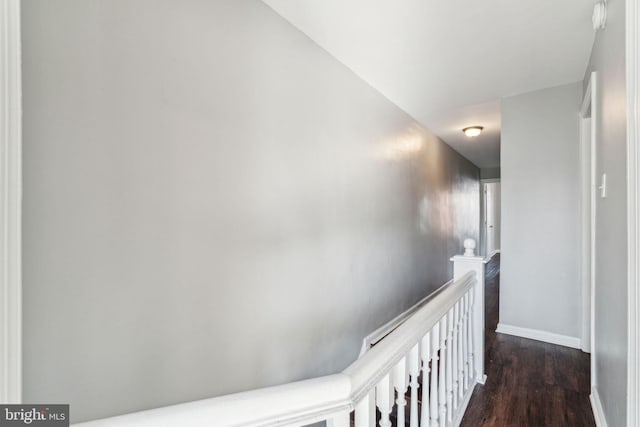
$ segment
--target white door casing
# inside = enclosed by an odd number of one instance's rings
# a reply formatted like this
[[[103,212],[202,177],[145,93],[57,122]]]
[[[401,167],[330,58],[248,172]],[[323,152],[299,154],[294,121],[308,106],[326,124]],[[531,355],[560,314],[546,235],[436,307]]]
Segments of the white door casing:
[[[592,72],[585,92],[581,108],[580,117],[581,144],[580,148],[581,166],[581,219],[582,223],[581,242],[582,315],[582,333],[581,339],[583,351],[591,353],[591,388],[595,387],[597,383],[595,366],[596,362],[594,330],[595,318],[595,270],[596,242],[595,238],[596,228],[596,145],[597,105],[596,101],[597,73]]]
[[[640,198],[637,193],[640,189],[640,55],[640,7],[637,0],[626,0],[626,59],[627,125],[627,197],[628,257],[627,261],[628,299],[628,322],[627,393],[627,425],[631,427],[640,425],[640,341],[638,337],[640,330],[640,292],[638,288],[640,280]]]
[[[487,230],[486,224],[487,218],[487,214],[486,185],[492,183],[500,183],[500,178],[491,178],[487,179],[480,179],[480,223],[479,248],[478,253],[485,256],[489,256],[490,254],[487,250]],[[501,211],[498,211],[498,215],[500,215]]]
[[[21,163],[21,81],[20,0],[0,0],[0,264],[0,292],[1,296],[0,337],[0,403],[17,403],[21,402],[22,384],[22,357],[21,353],[22,339],[21,246],[21,184],[22,180]]]
[[[484,221],[486,241],[486,248],[485,253],[488,256],[500,249],[500,182],[484,183],[485,204],[484,202],[485,212],[485,221]]]

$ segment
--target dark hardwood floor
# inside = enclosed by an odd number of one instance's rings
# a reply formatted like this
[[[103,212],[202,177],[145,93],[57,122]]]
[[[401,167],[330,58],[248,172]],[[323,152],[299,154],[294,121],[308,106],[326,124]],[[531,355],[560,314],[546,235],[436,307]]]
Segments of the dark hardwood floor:
[[[499,298],[499,254],[487,265],[486,284],[486,325],[485,340],[486,352],[485,359],[487,378],[486,384],[476,386],[461,426],[474,427],[482,426],[511,427],[521,426],[580,427],[596,426],[589,401],[590,374],[589,355],[579,350],[497,333]]]

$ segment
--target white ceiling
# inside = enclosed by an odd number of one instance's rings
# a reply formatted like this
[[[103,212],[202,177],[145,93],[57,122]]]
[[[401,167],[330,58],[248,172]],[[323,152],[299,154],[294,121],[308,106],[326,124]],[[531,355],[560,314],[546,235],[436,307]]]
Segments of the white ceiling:
[[[500,101],[503,97],[573,82],[583,79],[594,37],[590,22],[594,0],[361,0],[263,0],[277,12],[401,108],[411,115],[479,167],[493,167],[499,165]],[[485,126],[485,131],[479,138],[467,139],[461,132],[462,127],[476,124]]]

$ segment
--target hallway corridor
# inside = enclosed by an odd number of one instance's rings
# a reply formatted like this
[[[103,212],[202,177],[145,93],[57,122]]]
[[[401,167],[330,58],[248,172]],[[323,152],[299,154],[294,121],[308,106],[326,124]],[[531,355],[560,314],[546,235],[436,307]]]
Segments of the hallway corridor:
[[[487,265],[486,272],[485,343],[486,353],[485,357],[487,380],[484,386],[476,386],[461,426],[474,427],[482,426],[503,427],[525,426],[538,427],[581,427],[596,426],[589,400],[589,355],[579,350],[503,334],[496,334],[499,312],[499,272],[500,254]]]

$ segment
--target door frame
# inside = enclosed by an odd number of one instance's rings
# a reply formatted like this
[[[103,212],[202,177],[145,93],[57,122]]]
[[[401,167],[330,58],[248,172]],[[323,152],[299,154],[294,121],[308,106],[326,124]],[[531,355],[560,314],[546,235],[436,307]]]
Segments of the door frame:
[[[0,292],[1,296],[0,341],[0,403],[20,403],[22,396],[22,310],[21,245],[22,166],[21,73],[20,13],[20,0],[0,0],[0,130],[0,209]]]
[[[596,387],[595,356],[595,295],[596,217],[596,162],[597,90],[597,73],[592,71],[583,99],[580,112],[580,134],[581,188],[581,215],[582,221],[581,244],[582,317],[581,338],[581,346],[582,350],[591,354],[591,388]]]
[[[627,129],[627,219],[628,237],[627,248],[628,326],[627,385],[627,426],[637,426],[640,422],[640,341],[637,335],[640,331],[640,293],[639,289],[640,275],[640,198],[637,193],[640,189],[640,58],[638,51],[640,47],[640,7],[635,0],[626,0],[626,59]]]
[[[479,248],[482,255],[487,257],[492,254],[487,253],[487,249],[486,245],[487,241],[486,229],[485,225],[486,219],[486,203],[485,184],[490,183],[500,183],[502,178],[487,178],[485,179],[480,179],[480,230],[479,228],[480,237]],[[501,251],[496,249],[495,253],[499,253]]]

